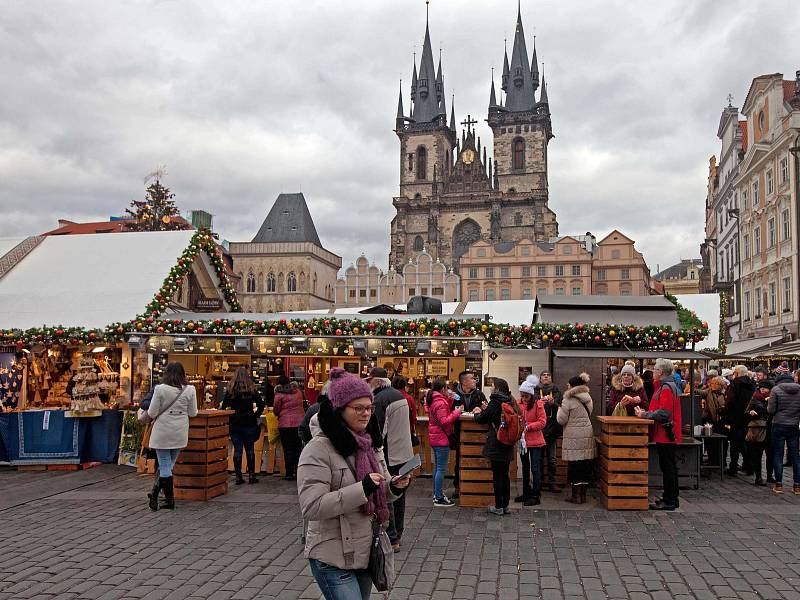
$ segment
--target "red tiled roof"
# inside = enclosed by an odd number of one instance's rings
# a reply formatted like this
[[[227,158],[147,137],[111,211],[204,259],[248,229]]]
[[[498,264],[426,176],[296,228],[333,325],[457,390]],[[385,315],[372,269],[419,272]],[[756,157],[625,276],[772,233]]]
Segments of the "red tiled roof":
[[[107,221],[83,223],[77,223],[66,220],[59,220],[60,227],[44,233],[45,236],[54,235],[70,235],[83,234],[114,233],[123,232],[127,231],[128,220]]]
[[[738,122],[738,124],[742,134],[742,151],[745,152],[748,146],[748,140],[747,121],[743,120]]]
[[[783,80],[783,97],[784,101],[790,100],[795,94],[795,82],[790,80]]]

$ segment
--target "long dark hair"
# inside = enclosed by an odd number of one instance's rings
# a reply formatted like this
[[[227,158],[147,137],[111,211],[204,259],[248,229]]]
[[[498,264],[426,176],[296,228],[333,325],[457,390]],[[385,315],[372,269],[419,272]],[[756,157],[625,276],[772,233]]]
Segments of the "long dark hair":
[[[179,388],[179,389],[186,385],[186,374],[183,365],[179,362],[172,362],[168,364],[163,373],[161,383],[174,387]]]
[[[401,375],[395,375],[392,380],[392,388],[403,391],[406,389],[407,383],[407,379]]]
[[[510,397],[510,390],[508,382],[504,379],[494,377],[496,378],[492,378],[493,387],[495,391]]]
[[[441,393],[447,386],[446,380],[438,376],[432,383],[431,388],[428,392],[426,396],[426,405],[429,406],[432,404],[433,398],[433,393],[437,392]]]
[[[239,367],[235,372],[230,384],[229,390],[233,395],[240,396],[253,395],[256,391],[256,387],[250,375],[245,367]]]
[[[528,399],[526,403],[526,409],[528,410],[532,410],[535,404],[536,400],[536,399],[532,394],[525,392],[528,396]]]

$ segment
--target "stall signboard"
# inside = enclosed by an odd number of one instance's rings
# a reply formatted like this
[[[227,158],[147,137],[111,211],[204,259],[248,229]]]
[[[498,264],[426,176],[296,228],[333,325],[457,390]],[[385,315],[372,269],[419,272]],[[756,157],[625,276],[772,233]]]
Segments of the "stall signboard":
[[[449,364],[447,359],[431,359],[427,361],[426,368],[426,375],[433,377],[448,377],[449,373]]]
[[[206,312],[210,312],[221,311],[223,308],[223,303],[221,299],[215,298],[199,297],[195,303],[194,309],[197,311]]]

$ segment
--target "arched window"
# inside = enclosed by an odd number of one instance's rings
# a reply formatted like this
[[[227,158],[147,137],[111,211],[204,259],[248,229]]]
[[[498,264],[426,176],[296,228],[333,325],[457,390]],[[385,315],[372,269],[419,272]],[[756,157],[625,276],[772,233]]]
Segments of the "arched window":
[[[523,222],[523,218],[521,213],[517,212],[514,216],[514,224],[517,226],[521,226]]]
[[[287,278],[287,292],[297,292],[297,280],[296,275],[292,272],[290,272]]]
[[[422,251],[424,247],[424,243],[422,237],[418,235],[418,236],[415,237],[413,244],[413,250],[416,251]]]
[[[518,138],[513,141],[513,170],[520,170],[524,169],[525,155],[525,145],[524,140]]]
[[[256,289],[256,279],[255,275],[251,272],[249,272],[247,277],[246,286],[246,291],[249,293],[255,293]]]
[[[268,273],[266,280],[266,293],[274,293],[276,290],[276,281],[275,277],[273,273]]]
[[[416,180],[426,180],[427,160],[427,152],[424,146],[422,146],[417,149],[417,163]]]
[[[316,273],[313,274],[312,285],[312,293],[315,294],[317,293],[317,277]]]

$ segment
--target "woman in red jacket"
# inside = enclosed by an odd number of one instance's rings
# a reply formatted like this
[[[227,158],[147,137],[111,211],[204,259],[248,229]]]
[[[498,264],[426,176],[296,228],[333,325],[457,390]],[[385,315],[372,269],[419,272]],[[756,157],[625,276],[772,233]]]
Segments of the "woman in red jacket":
[[[448,437],[454,433],[456,421],[463,411],[462,407],[452,409],[452,400],[446,395],[446,381],[440,377],[433,381],[432,386],[426,397],[426,406],[429,417],[428,436],[435,463],[433,477],[433,504],[437,507],[452,507],[455,503],[443,494],[444,479],[449,459],[450,446]]]
[[[523,446],[523,496],[516,501],[522,501],[524,506],[534,506],[540,504],[540,498],[542,486],[542,450],[545,445],[543,430],[547,421],[543,400],[534,396],[535,384],[527,380],[520,385],[520,397],[519,404],[522,411],[523,421],[523,436],[521,442]],[[526,463],[530,465],[530,475],[532,475],[532,486],[529,478]]]

